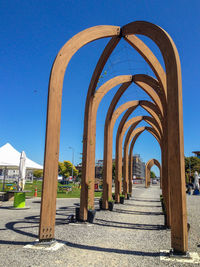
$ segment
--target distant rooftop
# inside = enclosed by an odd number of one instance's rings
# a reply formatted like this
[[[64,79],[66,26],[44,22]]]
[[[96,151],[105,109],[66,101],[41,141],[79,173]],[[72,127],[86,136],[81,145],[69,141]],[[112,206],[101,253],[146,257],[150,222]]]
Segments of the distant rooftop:
[[[193,151],[192,153],[196,154],[197,157],[200,158],[200,151]]]

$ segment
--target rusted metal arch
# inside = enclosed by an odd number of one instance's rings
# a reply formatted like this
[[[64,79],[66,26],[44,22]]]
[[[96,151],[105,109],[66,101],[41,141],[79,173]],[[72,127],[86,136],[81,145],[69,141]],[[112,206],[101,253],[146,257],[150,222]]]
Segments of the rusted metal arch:
[[[135,129],[135,125],[133,124],[129,129],[126,135],[124,143],[124,149],[123,166],[123,193],[127,199],[128,187],[128,178],[130,177],[128,174],[129,169],[128,166],[128,158],[129,145],[134,136],[141,131],[142,127]],[[152,125],[153,129],[152,127],[153,132],[157,135],[159,140],[161,140],[162,137],[161,136],[158,129],[156,127],[155,121]],[[151,128],[146,126],[145,126],[144,130],[145,129]],[[138,129],[140,130],[137,130]],[[129,183],[130,185],[130,182]]]
[[[168,148],[168,172],[169,180],[174,182],[170,184],[171,206],[171,246],[175,252],[184,253],[188,250],[187,220],[187,218],[185,184],[184,155],[183,128],[182,94],[181,73],[180,61],[177,49],[172,39],[162,28],[150,23],[142,21],[138,21],[127,24],[122,28],[122,35],[126,38],[127,35],[137,34],[141,34],[146,36],[153,40],[158,46],[162,54],[165,63],[167,83],[167,100],[168,106],[167,110]],[[172,180],[174,176],[176,179]]]
[[[145,169],[145,186],[146,188],[150,186],[150,171],[153,165],[155,165],[159,168],[160,172],[160,176],[162,175],[161,172],[161,166],[158,160],[154,159],[149,160],[146,164]]]

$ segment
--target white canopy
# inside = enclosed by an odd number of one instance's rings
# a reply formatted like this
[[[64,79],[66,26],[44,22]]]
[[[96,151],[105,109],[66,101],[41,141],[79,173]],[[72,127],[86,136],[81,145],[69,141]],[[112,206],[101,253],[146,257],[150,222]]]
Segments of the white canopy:
[[[1,147],[0,148],[0,167],[8,167],[8,169],[11,168],[19,168],[20,161],[20,157],[21,153],[16,150],[13,146],[8,143]],[[25,166],[26,164],[26,169],[43,169],[43,166],[38,164],[26,157],[26,161]]]

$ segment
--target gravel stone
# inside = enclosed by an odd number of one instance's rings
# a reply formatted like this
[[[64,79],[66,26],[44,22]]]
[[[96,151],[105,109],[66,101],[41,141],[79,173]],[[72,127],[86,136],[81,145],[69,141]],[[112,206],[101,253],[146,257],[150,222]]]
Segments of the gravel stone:
[[[69,223],[67,219],[68,215],[75,214],[75,209],[79,204],[79,199],[57,199],[57,206],[55,236],[57,241],[66,243],[63,247],[56,251],[52,251],[36,250],[24,248],[24,246],[33,242],[38,238],[39,217],[40,209],[40,198],[26,199],[26,205],[31,208],[24,210],[18,210],[10,209],[12,202],[3,202],[0,208],[1,219],[0,222],[0,266],[13,266],[27,267],[52,266],[79,267],[90,266],[99,267],[126,266],[130,267],[145,266],[192,266],[194,265],[188,264],[160,261],[160,250],[167,250],[171,249],[170,230],[163,228],[164,218],[161,207],[160,198],[161,191],[158,185],[153,185],[149,188],[145,190],[144,185],[134,185],[133,190],[133,197],[129,200],[125,200],[125,204],[115,204],[112,212],[108,211],[99,210],[98,203],[98,199],[95,199],[96,216],[93,224],[85,223]],[[189,251],[200,253],[200,211],[199,207],[200,203],[200,196],[192,196],[187,196],[188,220],[190,224],[189,239]],[[200,266],[199,264],[195,264],[195,266]]]

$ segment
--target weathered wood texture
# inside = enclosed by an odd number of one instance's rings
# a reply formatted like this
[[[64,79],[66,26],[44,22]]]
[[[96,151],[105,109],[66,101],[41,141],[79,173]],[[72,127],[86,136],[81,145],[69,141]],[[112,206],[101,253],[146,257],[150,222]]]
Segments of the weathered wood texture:
[[[124,111],[131,107],[134,108],[135,106],[135,108],[139,105],[139,101],[129,101],[122,105],[114,111],[114,109],[117,103],[117,95],[114,96],[116,96],[111,103],[109,109],[107,113],[105,126],[104,129],[104,166],[103,185],[104,183],[103,190],[103,208],[106,209],[108,208],[108,199],[112,197],[112,142],[113,128],[115,123],[117,119],[123,111]]]
[[[154,159],[149,160],[146,164],[145,169],[145,186],[146,188],[150,186],[150,171],[153,165],[155,165],[159,168],[160,174],[160,178],[162,175],[161,170],[161,166],[158,160]]]
[[[144,127],[140,127],[136,129],[134,123],[129,129],[126,135],[124,143],[124,148],[123,167],[123,193],[126,197],[129,190],[129,192],[131,191],[130,187],[132,183],[132,163],[130,162],[132,159],[132,152],[135,142],[140,134],[146,129],[151,128],[146,126]],[[159,134],[158,130],[155,125],[151,126],[153,127],[152,130],[156,132],[159,136]],[[129,145],[131,141],[132,139],[132,143],[129,150]],[[131,174],[129,173],[131,170]]]
[[[106,46],[102,54],[99,59],[92,76],[88,90],[87,95],[85,106],[84,121],[83,147],[82,168],[81,190],[80,207],[80,219],[84,221],[87,220],[87,215],[88,205],[93,207],[94,199],[93,194],[94,196],[94,188],[93,188],[95,172],[95,143],[96,127],[92,127],[91,124],[95,125],[91,116],[93,115],[92,111],[93,105],[93,99],[100,75],[109,57],[120,40],[120,36],[116,36],[111,38],[111,39]],[[92,185],[88,187],[88,181],[91,181]]]
[[[91,99],[94,93],[99,76],[109,56],[119,41],[122,35],[145,59],[152,68],[160,85],[161,91],[163,95],[162,99],[158,98],[156,94],[152,91],[151,95],[157,106],[140,101],[140,105],[148,110],[150,104],[157,108],[154,115],[161,119],[161,123],[163,127],[163,138],[166,145],[163,154],[167,162],[164,174],[170,179],[163,179],[163,186],[166,190],[165,195],[169,195],[169,187],[170,185],[171,205],[171,234],[172,248],[178,252],[185,253],[188,248],[186,203],[185,188],[183,136],[181,72],[179,56],[176,48],[171,38],[164,30],[157,26],[147,22],[138,21],[129,24],[122,27],[121,32],[119,27],[111,26],[98,26],[90,28],[76,35],[65,44],[58,54],[54,62],[51,73],[49,84],[45,148],[44,167],[44,177],[42,199],[40,217],[40,224],[39,237],[40,241],[54,238],[55,213],[56,209],[56,188],[58,168],[60,125],[61,105],[63,81],[66,68],[71,58],[76,51],[89,42],[106,37],[113,37],[110,42],[109,46],[104,50],[105,54],[100,58],[92,78],[86,103],[84,135],[83,153],[84,151],[83,168],[84,175],[83,184],[83,189],[81,193],[81,202],[83,206],[83,218],[85,218],[88,202],[87,196],[88,190],[88,177],[93,177],[94,169],[89,170],[90,163],[94,158],[94,143],[92,150],[90,147],[91,136],[93,136],[94,127],[92,128],[90,124],[92,109],[92,103]],[[160,64],[152,53],[137,36],[133,34],[142,34],[152,39],[159,47],[163,56],[166,70],[166,76]],[[120,97],[120,92],[113,100],[108,113],[108,120],[105,127],[109,129],[105,134],[106,145],[112,148],[110,144],[112,137],[112,123],[111,118],[117,117],[113,108],[117,102],[117,97]],[[105,187],[104,190],[104,208],[107,204],[107,200],[110,195],[110,186],[112,183],[112,167],[110,176],[110,153],[103,155],[108,165],[106,173],[107,177],[104,181],[107,182],[106,187],[107,193],[105,197]],[[162,136],[160,133],[155,131],[155,129],[148,130],[158,139]],[[147,89],[142,80],[136,80],[139,86]],[[167,109],[163,109],[163,102],[167,101]],[[90,149],[91,153],[87,154]],[[156,84],[156,80],[152,83]]]
[[[132,81],[132,76],[130,75],[120,75],[122,76],[117,76],[109,80],[102,85],[99,89],[95,91],[94,96],[90,99],[92,109],[90,119],[88,122],[89,117],[85,114],[86,121],[88,126],[90,129],[89,135],[86,136],[90,136],[90,142],[87,151],[87,153],[83,153],[84,160],[87,154],[90,158],[90,160],[86,166],[85,166],[88,171],[88,174],[86,178],[86,173],[84,170],[84,174],[82,178],[82,184],[84,180],[83,188],[84,187],[88,188],[84,192],[84,197],[83,199],[83,194],[81,200],[80,215],[80,219],[82,220],[86,220],[87,218],[87,212],[88,207],[94,209],[94,189],[95,167],[95,154],[96,132],[96,118],[99,105],[104,96],[114,87],[120,84],[126,83]],[[88,138],[84,138],[84,143],[85,143]],[[89,162],[90,164],[90,169],[88,166]],[[82,200],[84,199],[85,201]]]
[[[125,36],[135,34],[142,34],[152,39],[158,46],[162,54],[165,63],[167,83],[167,99],[168,107],[167,111],[168,129],[168,176],[170,181],[171,207],[171,244],[174,251],[185,253],[188,249],[187,222],[186,197],[185,188],[184,150],[183,133],[183,122],[182,99],[182,85],[180,61],[177,49],[171,37],[161,28],[151,23],[140,21],[135,22],[125,25],[122,29],[122,35]]]
[[[42,193],[41,208],[40,215],[39,238],[40,241],[45,240],[51,240],[54,236],[54,232],[56,208],[57,181],[59,152],[60,130],[61,111],[62,91],[64,77],[65,71],[70,60],[75,53],[83,46],[92,41],[102,38],[116,36],[120,34],[120,28],[115,26],[96,26],[83,31],[71,38],[60,50],[53,64],[50,77],[49,83],[46,130],[45,150],[44,161],[44,175]]]

